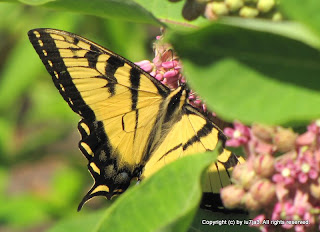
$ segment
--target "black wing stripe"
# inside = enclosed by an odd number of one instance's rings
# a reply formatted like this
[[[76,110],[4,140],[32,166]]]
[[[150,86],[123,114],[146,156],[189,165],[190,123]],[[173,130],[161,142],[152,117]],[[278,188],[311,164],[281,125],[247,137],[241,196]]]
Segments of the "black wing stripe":
[[[130,77],[131,87],[130,89],[132,97],[132,104],[131,108],[132,110],[136,110],[137,106],[138,96],[138,91],[140,84],[140,74],[139,70],[133,67],[130,71]]]
[[[98,60],[98,58],[101,53],[98,49],[94,48],[96,47],[91,45],[90,48],[90,50],[86,53],[84,57],[87,58],[89,65],[90,68],[95,68],[96,66],[96,64]],[[75,42],[75,46],[79,41],[78,38],[77,41],[78,41],[76,44]]]
[[[96,119],[94,113],[89,106],[86,105],[76,87],[72,81],[72,78],[67,70],[67,68],[65,65],[53,38],[47,33],[43,31],[29,31],[28,35],[31,42],[36,51],[40,57],[47,70],[50,74],[56,87],[67,103],[68,103],[72,110],[81,116],[92,120]]]
[[[212,123],[207,121],[207,123],[198,131],[196,135],[195,135],[186,142],[183,146],[183,150],[185,150],[190,146],[196,142],[200,141],[201,138],[206,136],[211,133],[211,132],[214,127]]]

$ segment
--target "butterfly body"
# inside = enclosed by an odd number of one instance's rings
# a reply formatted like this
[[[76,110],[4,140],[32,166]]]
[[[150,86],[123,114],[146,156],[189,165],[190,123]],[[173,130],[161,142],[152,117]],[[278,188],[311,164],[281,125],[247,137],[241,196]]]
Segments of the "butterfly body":
[[[80,149],[88,161],[88,168],[95,181],[92,187],[80,203],[79,210],[87,200],[95,196],[102,195],[109,199],[125,191],[129,186],[132,179],[141,179],[149,177],[163,166],[183,156],[195,153],[214,150],[219,139],[224,144],[226,138],[220,129],[204,115],[188,103],[188,97],[189,91],[185,85],[181,85],[177,89],[171,90],[136,65],[122,57],[84,38],[71,33],[53,29],[33,29],[28,34],[31,42],[51,76],[56,87],[74,112],[82,116],[78,126],[81,137],[79,144]],[[224,151],[219,157],[218,163],[212,166],[218,170],[218,189],[224,185],[224,181],[229,181],[229,174],[227,169],[234,166],[238,161],[236,156]],[[219,169],[226,171],[225,178]]]

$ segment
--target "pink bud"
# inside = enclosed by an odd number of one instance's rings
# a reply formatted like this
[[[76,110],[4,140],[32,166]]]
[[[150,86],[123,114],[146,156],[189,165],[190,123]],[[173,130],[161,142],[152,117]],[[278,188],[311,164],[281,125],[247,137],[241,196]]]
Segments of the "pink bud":
[[[312,183],[310,186],[310,191],[312,196],[317,199],[320,200],[320,178],[317,178],[319,179],[315,182],[317,183]]]
[[[170,60],[172,61],[167,61],[162,63],[162,67],[166,69],[170,69],[174,68],[178,69],[177,68],[179,69],[180,68],[176,66],[178,66],[178,62],[175,60]]]
[[[250,189],[250,192],[253,198],[261,204],[266,206],[267,205],[272,203],[272,202],[275,198],[275,186],[267,179],[260,179],[253,184]]]
[[[159,73],[155,75],[155,78],[160,81],[162,81],[164,79],[162,74]]]
[[[248,190],[256,180],[258,178],[255,172],[253,171],[255,170],[248,170],[242,174],[241,179],[241,183],[244,188],[244,189]]]
[[[262,206],[258,201],[254,199],[252,195],[249,193],[248,192],[245,196],[244,200],[245,206],[249,211],[256,211],[262,208]]]
[[[274,172],[274,158],[272,155],[268,154],[260,154],[262,155],[258,155],[254,160],[254,169],[257,174],[262,177],[270,177]]]
[[[145,71],[149,73],[153,70],[153,66],[151,62],[148,60],[143,60],[139,62],[134,63],[139,66],[141,67],[139,68],[141,68]]]
[[[179,74],[179,71],[177,70],[171,70],[164,73],[164,78],[171,78]]]
[[[271,143],[275,133],[275,127],[263,125],[261,124],[253,124],[251,130],[252,128],[252,133],[258,138],[264,142],[267,143]]]
[[[311,145],[315,140],[316,136],[313,132],[309,131],[306,132],[297,137],[296,142],[297,145],[300,146]]]
[[[273,151],[273,145],[258,140],[256,144],[255,145],[255,150],[256,152],[261,154],[262,153],[270,153],[270,155]]]
[[[230,209],[240,207],[242,199],[245,194],[244,190],[240,187],[236,185],[231,185],[227,186],[222,189],[221,188],[220,195],[222,200],[225,207]]]
[[[278,126],[274,139],[274,143],[276,146],[278,151],[282,152],[284,153],[294,149],[295,147],[295,143],[297,136],[296,132],[295,134],[291,129],[286,129],[279,127]]]
[[[232,179],[233,179],[235,183],[240,184],[241,182],[242,175],[246,175],[242,173],[246,173],[247,169],[247,164],[245,163],[242,164],[239,164],[235,166],[232,172]]]

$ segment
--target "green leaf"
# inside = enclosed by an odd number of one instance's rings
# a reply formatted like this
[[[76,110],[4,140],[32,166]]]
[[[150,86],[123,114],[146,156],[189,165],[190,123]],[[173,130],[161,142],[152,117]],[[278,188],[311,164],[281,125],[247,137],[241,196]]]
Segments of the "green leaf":
[[[274,22],[262,19],[250,19],[230,17],[224,17],[219,21],[227,25],[239,27],[247,29],[276,34],[300,41],[316,48],[320,49],[320,40],[318,36],[311,31],[305,26],[301,24],[293,22],[288,21],[280,22]]]
[[[305,123],[320,116],[320,81],[319,77],[320,67],[320,56],[319,51],[299,41],[272,33],[232,26],[221,23],[217,23],[190,33],[172,33],[171,42],[181,58],[184,66],[185,74],[192,86],[207,102],[213,111],[223,118],[229,121],[237,119],[245,123],[259,122],[270,124],[280,124]]]
[[[20,2],[26,4],[31,5],[36,5],[34,6],[38,5],[41,5],[49,2],[56,1],[54,0],[19,0]]]
[[[317,0],[310,0],[306,1],[296,0],[281,0],[281,4],[279,4],[279,7],[292,19],[300,22],[306,25],[307,26],[317,34],[320,39],[320,13],[319,15],[320,7],[320,2]]]
[[[98,221],[100,221],[103,215],[101,211],[99,212],[98,210],[98,212],[82,214],[78,214],[76,215],[72,218],[67,218],[63,220],[58,223],[53,227],[48,230],[48,232],[69,232],[73,231],[82,232],[87,232],[94,231],[93,227],[94,228]]]
[[[111,18],[115,19],[131,21],[139,23],[149,23],[159,25],[160,23],[153,15],[138,4],[131,0],[89,0],[91,1],[83,0],[56,0],[54,1],[40,0],[36,2],[45,7],[61,10],[76,12],[82,14],[92,15],[105,18]],[[34,5],[34,0],[23,0],[23,2],[27,4]]]
[[[185,3],[185,1],[174,2],[175,3],[168,1],[170,0],[136,0],[134,1],[138,3],[142,6],[149,11],[161,22],[172,28],[178,29],[187,28],[194,28],[199,26],[202,25],[208,24],[208,20],[206,19],[201,16],[196,19],[196,20],[191,21],[187,21],[182,15],[183,7]]]
[[[131,189],[115,202],[106,212],[97,231],[105,231],[109,228],[113,228],[116,231],[154,231],[170,224],[184,215],[189,213],[196,208],[201,197],[200,178],[201,174],[205,167],[209,165],[213,160],[212,152],[207,154],[188,156],[180,159],[166,166],[153,176],[141,182],[140,186]],[[126,223],[123,223],[123,218],[126,218]],[[192,222],[185,221],[187,225]]]
[[[76,225],[66,222],[65,227],[59,224],[59,230],[54,228],[49,232],[58,231],[66,231],[65,228],[72,228],[77,231],[145,231],[167,230],[176,231],[185,231],[190,224],[201,197],[201,175],[203,171],[208,165],[214,161],[218,154],[215,152],[187,156],[167,165],[152,176],[143,181],[139,184],[130,188],[122,195],[100,216],[98,216],[95,226],[92,225],[92,229],[87,230],[85,226],[89,223],[84,219]]]

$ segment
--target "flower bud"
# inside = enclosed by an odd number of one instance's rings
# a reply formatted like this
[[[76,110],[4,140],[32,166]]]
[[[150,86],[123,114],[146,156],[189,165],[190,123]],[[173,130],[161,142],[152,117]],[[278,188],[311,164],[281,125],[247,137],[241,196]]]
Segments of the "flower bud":
[[[235,11],[240,9],[243,5],[244,4],[243,0],[225,0],[225,3],[231,11]]]
[[[275,0],[259,0],[257,4],[257,8],[260,9],[258,10],[265,13],[270,11],[275,5]]]
[[[245,174],[247,169],[248,168],[246,163],[242,164],[239,164],[235,166],[232,172],[232,178],[235,184],[236,183],[241,183],[241,179],[244,172]]]
[[[317,199],[320,200],[320,179],[319,177],[316,183],[312,183],[310,186],[310,191],[312,196]]]
[[[139,68],[141,68],[145,71],[149,73],[153,70],[153,64],[148,60],[143,60],[139,62],[134,63],[139,66],[141,67]]]
[[[298,135],[291,130],[293,129],[285,129],[280,127],[278,128],[274,138],[274,143],[276,146],[278,151],[279,151],[284,153],[294,149],[295,147],[295,143],[297,136]]]
[[[274,158],[272,155],[268,154],[260,154],[262,155],[258,155],[254,160],[254,170],[260,177],[264,177],[266,178],[271,176],[274,172]]]
[[[255,145],[255,152],[259,154],[269,154],[273,152],[274,150],[274,146],[271,144],[266,143],[258,140],[256,144]]]
[[[241,183],[244,188],[244,189],[248,190],[256,180],[257,178],[256,173],[252,170],[253,171],[248,171],[243,173],[241,177]]]
[[[279,12],[277,12],[273,14],[272,17],[272,21],[273,21],[277,22],[282,20],[283,18],[281,13]]]
[[[250,211],[256,211],[262,208],[262,206],[258,201],[254,199],[252,195],[249,193],[247,193],[244,198],[244,202],[246,209],[248,209]]]
[[[227,15],[229,12],[227,5],[223,2],[213,2],[210,4],[212,8],[212,12],[216,15]]]
[[[257,16],[258,16],[259,12],[258,10],[254,8],[248,7],[244,6],[246,7],[242,7],[239,13],[240,16],[246,18],[253,18]]]
[[[211,3],[208,3],[205,8],[204,14],[205,15],[203,16],[209,20],[216,20],[218,18],[217,15],[214,14]]]
[[[273,183],[267,179],[260,179],[254,183],[250,189],[250,193],[254,199],[263,205],[267,205],[271,203],[275,198],[275,187]]]
[[[199,3],[198,1],[194,0],[187,0],[183,8],[182,14],[184,18],[191,21],[191,20],[195,20],[197,18],[203,13],[204,13],[206,5],[205,3]]]
[[[255,227],[259,227],[257,228],[261,227],[262,223],[266,218],[267,217],[263,214],[259,214],[261,215],[257,215],[253,220],[254,222],[258,222],[260,223],[250,225],[250,226]],[[266,230],[262,230],[260,231],[264,231]]]
[[[314,142],[316,138],[316,134],[310,131],[308,131],[298,136],[296,140],[296,145],[301,146],[306,146],[310,145]]]
[[[260,124],[253,124],[251,129],[253,134],[259,139],[266,143],[272,143],[272,140],[276,131],[275,127],[271,126],[264,125]]]
[[[240,207],[242,199],[245,194],[245,191],[240,186],[234,185],[231,185],[224,187],[220,192],[221,199],[225,207],[230,209]]]

